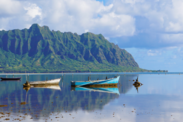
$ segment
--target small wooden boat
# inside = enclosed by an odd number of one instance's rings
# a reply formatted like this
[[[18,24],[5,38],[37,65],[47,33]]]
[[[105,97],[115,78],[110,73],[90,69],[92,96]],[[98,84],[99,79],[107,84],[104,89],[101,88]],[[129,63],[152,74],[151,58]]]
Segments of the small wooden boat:
[[[119,95],[120,94],[118,88],[119,87],[72,87],[71,89],[75,91],[91,91],[98,92],[111,93],[118,94]]]
[[[61,79],[61,78],[57,79],[56,79],[44,81],[39,81],[31,82],[27,82],[24,84],[22,85],[25,87],[27,87],[39,85],[58,85]]]
[[[107,78],[103,80],[96,80],[90,81],[92,80],[86,81],[71,81],[71,86],[75,86],[79,87],[84,86],[90,86],[90,87],[94,86],[94,87],[98,85],[103,86],[107,86],[105,85],[110,86],[116,86],[118,83],[120,76],[115,76],[117,77],[107,79]]]
[[[1,77],[1,80],[5,80],[3,81],[8,80],[20,80],[21,78],[22,77],[14,78],[5,78]]]

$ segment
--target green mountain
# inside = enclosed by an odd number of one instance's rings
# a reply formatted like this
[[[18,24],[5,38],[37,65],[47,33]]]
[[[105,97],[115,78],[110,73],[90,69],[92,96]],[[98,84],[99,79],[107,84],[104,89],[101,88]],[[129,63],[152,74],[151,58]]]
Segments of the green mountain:
[[[9,72],[60,72],[65,71],[63,72],[68,72],[75,71],[73,72],[82,71],[145,71],[142,69],[140,69],[138,65],[133,58],[132,55],[125,50],[120,48],[116,45],[108,41],[100,34],[96,35],[88,32],[81,35],[74,33],[68,32],[52,31],[46,26],[41,27],[37,24],[33,24],[29,29],[18,30],[18,29],[6,31],[0,31],[0,71]]]

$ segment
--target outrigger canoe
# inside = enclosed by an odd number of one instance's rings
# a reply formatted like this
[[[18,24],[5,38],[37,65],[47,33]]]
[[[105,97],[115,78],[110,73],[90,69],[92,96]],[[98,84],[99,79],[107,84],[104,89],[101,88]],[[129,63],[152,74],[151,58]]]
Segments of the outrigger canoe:
[[[5,80],[3,81],[8,80],[20,80],[21,78],[22,77],[14,78],[5,78],[1,77],[1,80]]]
[[[103,86],[107,85],[110,86],[116,86],[118,83],[120,76],[115,76],[117,77],[106,79],[100,80],[96,80],[90,81],[92,80],[86,81],[71,81],[71,86],[81,87],[82,86],[90,86],[90,87],[94,86],[94,87],[98,85]]]

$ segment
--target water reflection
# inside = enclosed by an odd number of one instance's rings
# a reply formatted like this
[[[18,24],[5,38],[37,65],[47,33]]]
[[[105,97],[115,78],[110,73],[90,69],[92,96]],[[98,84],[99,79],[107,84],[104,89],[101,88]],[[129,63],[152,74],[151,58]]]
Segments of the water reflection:
[[[71,91],[71,87],[70,81],[73,80],[77,81],[78,80],[87,80],[89,75],[62,75],[63,79],[58,86],[39,86],[23,90],[22,86],[26,80],[26,76],[21,76],[23,79],[19,82],[1,82],[0,87],[1,91],[0,92],[0,105],[5,105],[4,107],[0,107],[0,112],[8,113],[11,112],[11,115],[19,115],[28,116],[34,120],[45,120],[54,115],[60,113],[62,114],[67,113],[72,113],[76,111],[85,111],[91,113],[95,111],[102,110],[104,109],[104,106],[108,105],[112,101],[119,98],[119,94],[124,94],[128,92],[132,87],[133,80],[136,75],[121,75],[118,87],[114,88],[89,88],[75,89],[75,91]],[[60,75],[30,75],[29,78],[30,81],[41,81],[46,79],[53,79],[60,78]],[[104,79],[107,75],[91,75],[90,78],[93,79]],[[115,76],[117,74],[110,74],[106,77],[110,78]],[[22,116],[18,118],[23,120]],[[112,93],[118,93],[116,94],[110,94]],[[59,90],[62,89],[62,91]]]
[[[70,81],[74,80],[77,81],[83,81],[88,79],[88,75],[90,75],[91,80],[98,79],[105,79],[106,77],[111,78],[117,74],[48,74],[44,75],[30,75],[30,81],[40,81],[48,79],[48,80],[63,77],[63,79],[59,84],[61,91],[56,89],[42,88],[31,88],[26,92],[22,87],[26,80],[26,76],[19,76],[23,79],[19,82],[0,82],[0,121],[3,121],[7,119],[11,119],[9,121],[19,120],[30,121],[65,121],[69,122],[73,121],[90,122],[96,121],[115,122],[123,121],[128,122],[142,122],[167,121],[165,122],[178,121],[176,122],[182,121],[183,107],[183,91],[182,87],[183,85],[182,78],[183,80],[183,75],[166,75],[150,74],[146,75],[142,74],[138,75],[130,74],[126,75],[124,74],[120,75],[120,80],[118,86],[119,94],[89,90],[81,90],[72,91]],[[140,83],[143,83],[143,86],[139,87],[138,86],[139,92],[138,94],[133,84],[138,76],[138,78]]]
[[[77,91],[90,91],[99,92],[110,93],[114,93],[119,95],[120,94],[118,88],[119,87],[71,87],[72,90]]]

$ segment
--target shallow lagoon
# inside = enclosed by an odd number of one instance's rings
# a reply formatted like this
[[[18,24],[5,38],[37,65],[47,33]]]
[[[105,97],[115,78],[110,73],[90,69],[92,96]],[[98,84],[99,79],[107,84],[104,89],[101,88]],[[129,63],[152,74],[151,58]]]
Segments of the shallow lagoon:
[[[129,122],[152,122],[157,121],[166,122],[173,121],[177,122],[182,121],[183,117],[183,87],[183,74],[173,73],[166,74],[162,73],[161,74],[123,73],[99,73],[101,74],[93,73],[88,74],[80,73],[76,73],[74,74],[26,74],[22,75],[14,74],[1,74],[0,77],[21,77],[21,81],[0,81],[0,105],[8,105],[4,107],[0,107],[0,116],[0,121],[3,121],[7,119],[7,121],[44,121],[69,121],[85,122],[102,121],[109,122],[113,121],[120,122],[118,121]],[[91,80],[100,79],[110,78],[115,76],[120,74],[120,80],[118,86],[119,94],[106,92],[96,91],[78,91],[71,88],[70,83],[71,80],[88,80],[88,76],[90,76]],[[54,79],[62,77],[62,79],[59,85],[60,88],[30,88],[27,92],[23,89],[23,85],[26,81],[27,78],[30,81],[37,81]],[[133,85],[134,81],[137,77],[143,85],[137,89]],[[26,102],[26,104],[21,104],[22,102]]]

